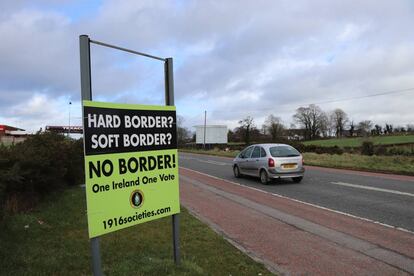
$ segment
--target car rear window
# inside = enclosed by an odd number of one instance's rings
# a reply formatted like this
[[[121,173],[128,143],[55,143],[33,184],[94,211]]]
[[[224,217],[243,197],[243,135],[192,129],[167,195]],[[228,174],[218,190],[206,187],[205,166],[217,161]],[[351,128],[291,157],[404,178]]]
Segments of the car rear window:
[[[300,156],[300,154],[295,148],[288,146],[274,146],[269,149],[270,153],[272,157],[291,157]]]

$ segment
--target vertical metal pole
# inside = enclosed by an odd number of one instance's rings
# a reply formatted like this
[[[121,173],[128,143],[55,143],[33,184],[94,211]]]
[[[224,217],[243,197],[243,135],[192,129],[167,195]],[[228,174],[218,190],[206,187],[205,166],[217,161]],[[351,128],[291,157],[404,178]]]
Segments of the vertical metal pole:
[[[81,92],[82,100],[92,100],[91,77],[90,51],[90,38],[86,35],[82,35],[79,37],[80,47],[80,61],[81,83]],[[92,268],[94,276],[99,276],[103,275],[102,273],[100,252],[99,243],[99,238],[96,237],[91,239]]]
[[[165,73],[165,101],[166,105],[174,105],[174,94],[173,71],[173,58],[167,58],[164,65]],[[175,213],[172,217],[172,225],[173,243],[173,247],[174,261],[176,265],[180,265],[180,261],[179,228],[179,215]]]
[[[206,135],[206,115],[207,111],[205,111],[204,116],[204,129],[203,140],[204,138],[203,143],[203,149],[205,149]]]
[[[70,132],[71,120],[70,121],[71,117],[70,119],[71,113],[70,114],[71,110],[71,104],[72,104],[70,100],[69,103],[69,120],[68,124],[69,124],[68,132],[67,136],[69,137],[70,136]]]
[[[86,35],[82,35],[79,37],[80,47],[80,59],[81,81],[81,96],[82,100],[92,100],[91,78],[90,47],[90,41],[88,36]]]
[[[167,58],[164,64],[165,74],[165,101],[166,105],[174,106],[174,89],[173,70],[173,59],[171,58]]]
[[[102,270],[101,262],[100,249],[99,237],[95,237],[90,240],[91,242],[92,263],[92,267],[93,275],[98,276],[99,276],[103,275]]]

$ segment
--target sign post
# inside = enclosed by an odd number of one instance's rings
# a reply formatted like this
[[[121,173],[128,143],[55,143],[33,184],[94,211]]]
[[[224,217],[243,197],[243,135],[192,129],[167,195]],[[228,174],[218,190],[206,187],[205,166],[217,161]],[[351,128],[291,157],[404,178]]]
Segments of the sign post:
[[[176,265],[180,264],[179,240],[179,215],[180,210],[179,197],[178,160],[176,129],[176,116],[174,104],[173,71],[172,57],[165,59],[96,41],[91,40],[87,35],[80,35],[80,44],[81,89],[83,108],[86,192],[88,209],[88,226],[91,243],[93,275],[102,275],[101,262],[99,246],[99,236],[111,232],[151,220],[172,215],[172,223],[174,258]],[[165,70],[165,106],[153,106],[92,102],[90,52],[90,43],[108,47],[163,61]]]
[[[81,35],[79,39],[80,45],[80,62],[81,84],[81,96],[82,100],[92,100],[91,77],[90,51],[90,41],[88,35]],[[99,240],[98,236],[90,239],[91,244],[92,264],[92,270],[94,275],[98,276],[102,275]]]
[[[167,106],[174,106],[174,94],[173,71],[173,58],[167,58],[165,62],[165,102]],[[177,265],[181,264],[180,263],[179,239],[179,215],[175,213],[172,217],[172,222],[173,242],[174,260]]]

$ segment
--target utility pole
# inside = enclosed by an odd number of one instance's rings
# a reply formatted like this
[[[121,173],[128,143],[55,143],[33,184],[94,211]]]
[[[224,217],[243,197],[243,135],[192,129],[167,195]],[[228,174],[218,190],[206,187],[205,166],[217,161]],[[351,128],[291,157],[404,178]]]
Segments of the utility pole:
[[[68,127],[69,125],[68,130],[68,138],[70,135],[71,119],[70,116],[71,118],[71,112],[70,114],[71,110],[71,106],[72,102],[70,100],[69,102],[69,118]]]
[[[204,116],[204,128],[203,143],[203,149],[205,149],[206,135],[206,117],[207,111],[205,111]]]

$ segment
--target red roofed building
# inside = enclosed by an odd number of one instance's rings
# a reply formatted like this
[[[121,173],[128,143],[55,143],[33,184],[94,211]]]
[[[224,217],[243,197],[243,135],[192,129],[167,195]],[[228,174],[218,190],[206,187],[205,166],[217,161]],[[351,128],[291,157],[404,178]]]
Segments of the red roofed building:
[[[26,139],[26,138],[28,134],[24,132],[26,130],[19,128],[15,127],[6,125],[0,125],[0,143],[3,143],[8,144],[20,142]]]
[[[0,136],[10,134],[11,131],[24,131],[24,129],[21,129],[16,127],[5,125],[0,125]]]

